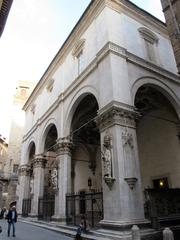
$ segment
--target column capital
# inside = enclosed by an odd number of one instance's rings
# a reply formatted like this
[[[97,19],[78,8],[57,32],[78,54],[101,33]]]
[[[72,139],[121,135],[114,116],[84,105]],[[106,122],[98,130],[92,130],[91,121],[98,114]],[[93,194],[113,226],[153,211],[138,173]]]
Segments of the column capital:
[[[132,106],[127,105],[119,103],[112,103],[99,110],[97,120],[96,119],[97,124],[99,127],[100,131],[103,131],[111,126],[116,125],[120,125],[124,127],[132,128],[136,128],[136,120],[138,116],[138,114],[134,107]]]
[[[36,154],[38,155],[35,155],[33,161],[32,159],[33,165],[33,167],[36,168],[45,168],[45,167],[47,160],[44,155],[40,154]]]
[[[30,176],[31,172],[31,166],[28,164],[24,164],[20,166],[18,172],[19,170],[19,175],[22,176]]]
[[[60,138],[57,140],[57,144],[55,146],[55,150],[57,154],[58,155],[62,155],[66,154],[71,155],[72,147],[73,147],[72,140],[70,137],[62,137],[64,138]]]

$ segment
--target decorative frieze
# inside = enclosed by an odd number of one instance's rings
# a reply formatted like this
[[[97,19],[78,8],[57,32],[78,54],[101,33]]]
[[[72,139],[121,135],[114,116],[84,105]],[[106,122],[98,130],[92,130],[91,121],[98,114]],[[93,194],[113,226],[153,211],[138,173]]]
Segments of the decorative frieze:
[[[72,141],[70,137],[66,137],[62,138],[59,138],[57,141],[57,143],[54,148],[58,156],[59,155],[64,155],[66,154],[71,155],[72,147],[73,146]]]
[[[20,166],[18,172],[19,170],[19,176],[30,176],[31,172],[31,168],[30,165],[26,164]]]
[[[45,168],[45,167],[47,160],[43,155],[39,154],[34,156],[36,157],[33,159],[33,167],[36,168]]]
[[[132,128],[136,128],[136,112],[132,110],[130,110],[124,109],[118,106],[111,106],[105,111],[101,113],[99,113],[99,115],[96,120],[96,122],[99,127],[100,131],[102,131],[109,127],[118,124],[116,125],[120,125],[124,127]]]

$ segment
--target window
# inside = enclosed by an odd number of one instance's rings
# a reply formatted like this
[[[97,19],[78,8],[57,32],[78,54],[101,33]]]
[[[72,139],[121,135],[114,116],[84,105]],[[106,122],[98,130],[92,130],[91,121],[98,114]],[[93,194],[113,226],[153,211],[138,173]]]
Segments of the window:
[[[76,43],[72,52],[73,57],[77,60],[77,69],[78,75],[83,71],[84,65],[84,52],[83,52],[85,44],[85,39],[82,39],[80,40]]]
[[[30,110],[34,116],[35,113],[36,105],[34,104],[32,104],[30,108]]]
[[[78,63],[78,75],[82,72],[83,66],[83,51],[81,51],[77,57]]]
[[[166,177],[162,178],[156,179],[153,180],[153,187],[156,189],[165,189],[169,188],[168,178]]]
[[[143,27],[141,28],[139,28],[139,32],[143,40],[144,44],[146,59],[152,62],[154,62],[158,63],[158,47],[157,49],[159,39],[158,38],[154,33],[147,29]]]
[[[46,88],[48,92],[52,92],[54,83],[55,80],[52,78],[48,81]]]

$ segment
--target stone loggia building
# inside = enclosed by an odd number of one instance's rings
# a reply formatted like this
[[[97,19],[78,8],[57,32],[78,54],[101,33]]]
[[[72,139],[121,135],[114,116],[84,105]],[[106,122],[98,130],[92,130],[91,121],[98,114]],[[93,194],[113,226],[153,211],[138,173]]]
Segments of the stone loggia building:
[[[175,56],[177,64],[178,71],[180,74],[180,1],[178,0],[161,0],[162,5],[167,25],[167,26],[174,51]]]
[[[92,226],[100,226],[110,228],[127,228],[135,224],[141,226],[152,223],[157,226],[159,217],[164,216],[162,211],[157,213],[154,219],[148,209],[152,199],[165,199],[163,191],[168,189],[171,193],[165,195],[171,197],[176,194],[175,188],[180,188],[179,160],[180,152],[179,122],[180,112],[180,84],[173,52],[165,24],[127,0],[98,0],[92,1],[51,63],[37,85],[23,108],[26,113],[26,122],[23,140],[18,193],[18,212],[23,215],[72,224],[77,224],[82,214],[86,215]],[[161,200],[156,204],[164,204]],[[169,216],[171,212],[165,213]]]

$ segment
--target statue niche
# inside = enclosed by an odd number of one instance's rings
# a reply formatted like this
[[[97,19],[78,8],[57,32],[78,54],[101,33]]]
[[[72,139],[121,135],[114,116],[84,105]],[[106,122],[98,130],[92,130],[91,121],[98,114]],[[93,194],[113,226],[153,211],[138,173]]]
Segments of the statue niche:
[[[110,188],[112,187],[113,183],[115,180],[113,177],[112,166],[112,152],[111,148],[112,148],[111,142],[111,138],[108,133],[104,136],[103,151],[103,155],[102,157],[104,169],[104,178],[105,182],[108,186]]]

